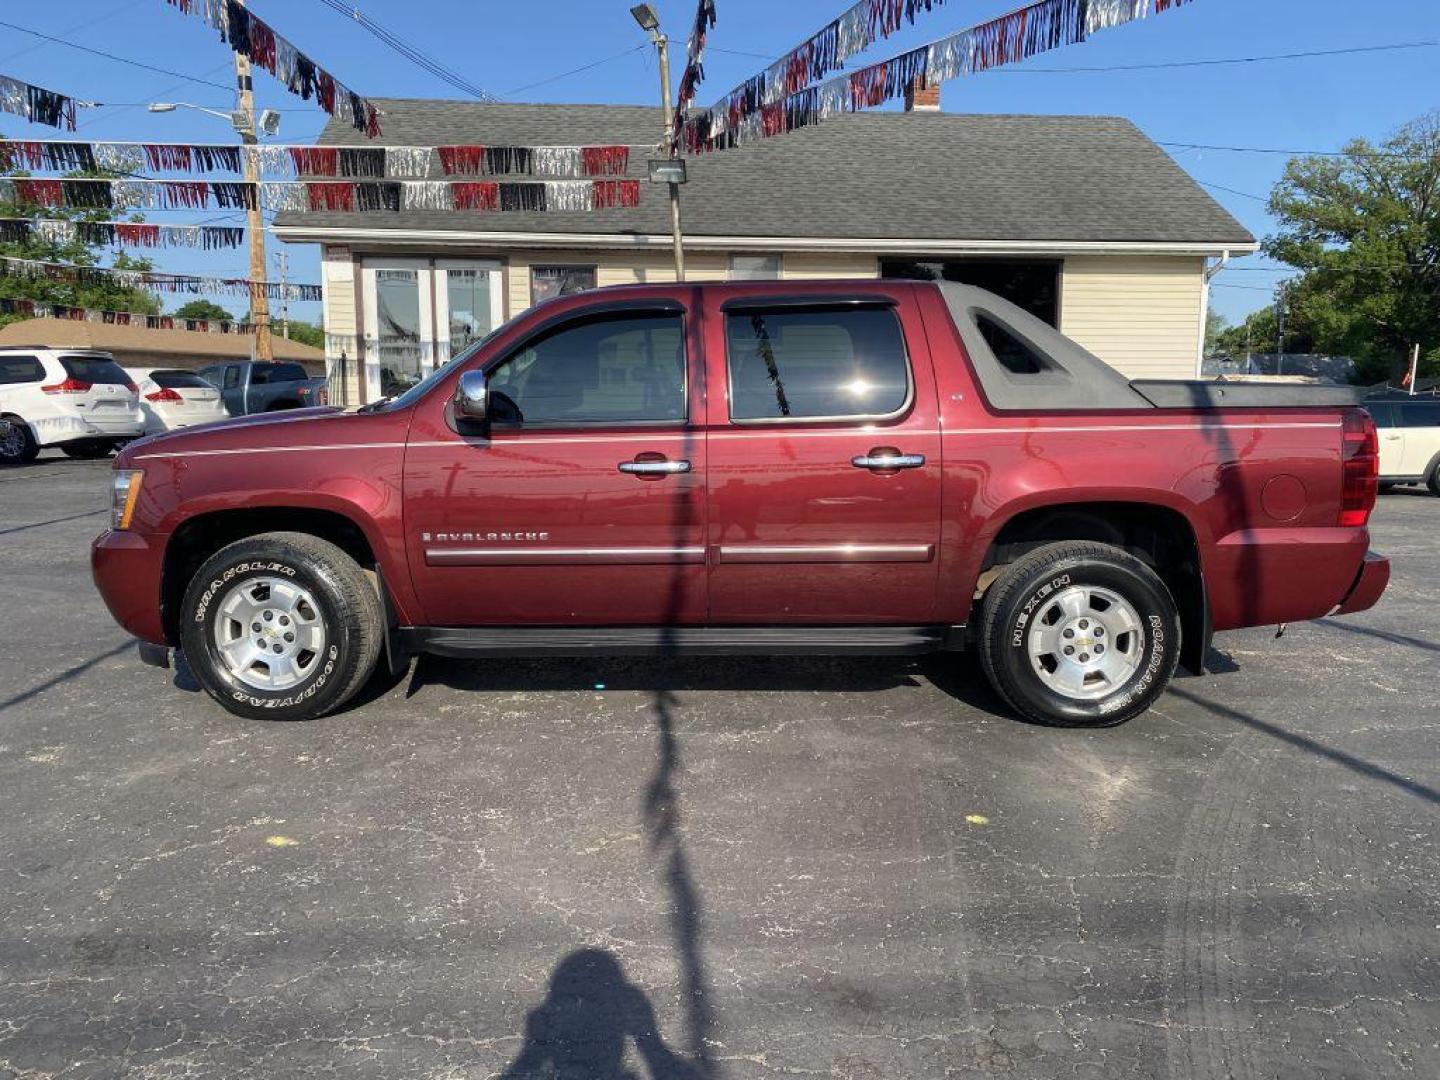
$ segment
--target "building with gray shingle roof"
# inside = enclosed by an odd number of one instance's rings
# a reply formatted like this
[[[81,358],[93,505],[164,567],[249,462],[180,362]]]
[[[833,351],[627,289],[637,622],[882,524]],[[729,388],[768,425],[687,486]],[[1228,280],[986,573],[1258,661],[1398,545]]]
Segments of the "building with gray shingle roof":
[[[1184,376],[1195,371],[1206,314],[1206,269],[1211,260],[1255,251],[1255,238],[1131,122],[1116,117],[968,115],[916,110],[849,115],[754,145],[688,159],[689,181],[682,190],[687,276],[699,280],[746,276],[819,277],[940,276],[990,287],[1043,316],[1121,370],[1137,376]],[[380,99],[383,135],[370,146],[529,146],[630,145],[629,177],[640,180],[640,206],[586,211],[479,212],[402,208],[397,212],[290,211],[276,217],[275,232],[286,241],[322,243],[331,359],[345,351],[349,371],[362,364],[368,397],[416,377],[461,344],[558,288],[674,279],[666,187],[647,182],[645,169],[663,130],[659,109],[633,106],[496,104]],[[354,131],[333,121],[319,139],[320,145],[355,145]],[[428,177],[444,178],[434,154]]]

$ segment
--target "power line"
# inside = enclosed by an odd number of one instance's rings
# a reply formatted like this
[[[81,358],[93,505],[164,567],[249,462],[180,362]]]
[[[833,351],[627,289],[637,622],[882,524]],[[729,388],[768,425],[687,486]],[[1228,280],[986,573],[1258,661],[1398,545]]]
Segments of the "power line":
[[[357,8],[337,0],[320,0],[327,7],[353,21],[398,53],[424,70],[459,90],[482,101],[493,102],[498,100],[494,95],[463,78],[460,74],[436,61],[376,22]]]
[[[49,42],[98,56],[109,60],[180,79],[185,81],[209,86],[224,90],[234,89],[221,83],[212,82],[206,79],[147,64],[136,60],[72,42],[8,22],[0,20],[1,26],[44,39]]]
[[[1197,182],[1204,186],[1264,203],[1268,203],[1268,198],[1256,195],[1211,182],[1195,178]]]
[[[1423,48],[1440,46],[1440,41],[1418,41],[1382,45],[1267,55],[1140,64],[1081,67],[1013,67],[1001,69],[1013,74],[1099,73],[1218,66],[1294,60]]]
[[[132,2],[120,6],[104,15],[89,19],[61,32],[61,36],[68,39],[69,35],[82,31],[136,7],[146,0],[132,0]],[[43,48],[47,47],[47,43],[33,45],[19,51],[0,58],[0,63],[7,63]]]
[[[1347,151],[1323,150],[1307,150],[1261,147],[1253,147],[1201,144],[1156,140],[1157,145],[1186,149],[1228,152],[1283,155],[1300,157],[1304,156],[1325,157],[1350,157]],[[1404,155],[1385,151],[1370,149],[1369,154],[1373,157],[1395,157]]]
[[[648,42],[624,51],[542,80],[506,91],[508,96],[551,83],[570,76],[581,73],[625,57],[650,47]]]

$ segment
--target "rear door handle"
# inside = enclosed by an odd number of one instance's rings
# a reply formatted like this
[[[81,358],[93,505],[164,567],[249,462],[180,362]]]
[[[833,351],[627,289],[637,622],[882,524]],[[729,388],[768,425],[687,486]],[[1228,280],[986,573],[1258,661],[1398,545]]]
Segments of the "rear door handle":
[[[918,468],[924,466],[926,459],[924,455],[914,454],[904,454],[892,448],[882,447],[871,450],[868,455],[862,455],[852,458],[851,463],[853,467],[878,471],[889,471]]]
[[[619,472],[647,477],[656,477],[677,474],[689,473],[692,467],[690,460],[637,460],[619,463]]]

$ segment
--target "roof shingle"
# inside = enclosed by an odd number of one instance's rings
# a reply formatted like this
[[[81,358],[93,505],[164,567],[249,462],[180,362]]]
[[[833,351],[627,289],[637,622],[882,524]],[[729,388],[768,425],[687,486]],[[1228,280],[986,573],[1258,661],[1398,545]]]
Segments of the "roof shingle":
[[[794,238],[1194,243],[1253,243],[1252,235],[1131,122],[1117,117],[979,115],[889,112],[848,115],[759,144],[689,159],[690,183],[684,188],[683,209],[686,235]],[[425,100],[381,99],[384,135],[372,145],[562,145],[624,143],[633,145],[630,174],[644,177],[647,153],[639,147],[657,144],[663,126],[659,109],[633,106],[491,104]],[[376,230],[459,230],[549,233],[666,234],[670,230],[664,187],[643,182],[640,208],[561,213],[408,211],[364,214],[328,212],[286,213],[276,219],[280,227],[360,227]],[[321,144],[355,143],[354,130],[333,120],[319,139]]]

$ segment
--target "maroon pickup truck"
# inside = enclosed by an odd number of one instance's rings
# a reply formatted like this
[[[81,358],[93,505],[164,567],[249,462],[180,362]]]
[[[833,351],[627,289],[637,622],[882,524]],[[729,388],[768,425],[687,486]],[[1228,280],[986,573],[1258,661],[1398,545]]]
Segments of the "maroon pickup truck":
[[[93,543],[94,577],[113,615],[138,638],[144,660],[164,665],[179,645],[200,684],[230,711],[245,717],[304,719],[341,707],[382,659],[397,673],[414,653],[469,657],[677,654],[905,654],[976,649],[993,684],[1020,715],[1052,724],[1115,724],[1145,711],[1181,664],[1201,671],[1213,631],[1309,619],[1372,607],[1388,584],[1388,562],[1367,552],[1378,475],[1375,427],[1346,388],[1128,380],[1036,318],[988,293],[955,284],[842,281],[622,287],[561,298],[532,309],[402,395],[351,411],[308,409],[172,433],[130,444],[115,461],[113,526]]]

